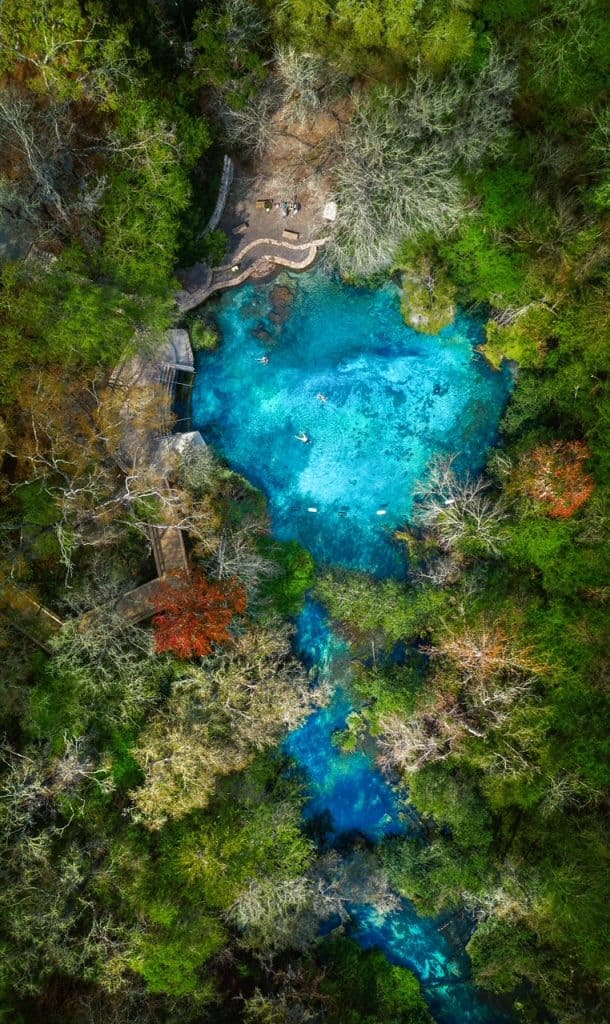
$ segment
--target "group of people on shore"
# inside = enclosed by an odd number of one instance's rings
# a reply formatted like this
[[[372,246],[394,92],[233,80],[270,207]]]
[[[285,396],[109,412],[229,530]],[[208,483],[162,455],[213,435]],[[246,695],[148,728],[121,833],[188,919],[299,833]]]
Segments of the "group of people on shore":
[[[277,209],[281,209],[282,213],[284,217],[295,216],[301,211],[301,205],[296,198],[291,202],[287,201],[277,202],[273,205]]]

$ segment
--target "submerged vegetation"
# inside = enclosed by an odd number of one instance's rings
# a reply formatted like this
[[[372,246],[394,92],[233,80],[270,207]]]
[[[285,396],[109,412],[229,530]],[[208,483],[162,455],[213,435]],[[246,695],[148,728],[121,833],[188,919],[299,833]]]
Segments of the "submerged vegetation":
[[[603,1022],[610,1013],[607,960],[610,469],[610,114],[608,90],[610,23],[603,0],[434,0],[424,5],[402,0],[137,0],[4,0],[0,10],[0,441],[2,446],[0,560],[2,847],[0,1018],[18,1024],[245,1022],[428,1023],[431,1019],[415,976],[345,938],[346,905],[367,902],[384,912],[404,894],[424,913],[465,912],[474,925],[468,948],[477,982],[511,997],[516,1021]],[[350,281],[401,274],[406,322],[432,335],[450,320],[457,304],[474,306],[486,320],[486,358],[518,364],[517,383],[483,477],[465,478],[451,461],[433,464],[417,495],[416,514],[397,536],[410,574],[403,582],[330,569],[318,574],[308,551],[270,538],[264,498],[206,449],[163,471],[126,464],[122,443],[127,405],[141,435],[167,427],[162,396],[110,385],[112,368],[132,353],[151,352],[177,320],[174,271],[179,259],[223,259],[226,237],[198,236],[215,203],[222,152],[255,162],[268,156],[282,131],[309,130],[324,116],[337,128],[309,146],[306,175],[332,190],[340,210],[328,257]],[[355,685],[363,706],[343,745],[374,741],[379,763],[422,816],[418,835],[339,852],[319,850],[300,818],[304,796],[278,745],[318,699],[291,647],[293,620],[312,586],[359,659]],[[190,575],[167,580],[148,621],[133,623],[115,610],[115,601],[155,575],[147,553],[148,528],[171,521],[189,533]],[[216,328],[200,320],[193,325],[194,347],[215,347]],[[368,657],[400,644],[408,652],[402,660]],[[322,941],[320,921],[338,924]]]

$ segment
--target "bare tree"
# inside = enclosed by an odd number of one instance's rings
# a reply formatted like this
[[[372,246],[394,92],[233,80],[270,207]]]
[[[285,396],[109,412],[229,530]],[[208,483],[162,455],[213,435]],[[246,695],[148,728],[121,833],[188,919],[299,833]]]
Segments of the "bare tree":
[[[319,112],[328,107],[347,86],[348,78],[334,66],[327,63],[318,53],[298,52],[291,46],[281,46],[276,49],[274,61],[275,72],[281,84],[282,92],[281,101],[286,110],[287,118],[301,124],[306,123]]]
[[[421,712],[407,721],[397,715],[384,716],[380,721],[381,736],[378,742],[379,752],[378,760],[381,767],[388,772],[396,771],[409,774],[416,772],[426,764],[446,760],[453,751],[456,744],[464,734],[464,727],[455,711],[450,709],[447,713],[432,710]]]
[[[438,664],[431,693],[407,721],[397,714],[384,716],[380,721],[379,762],[385,770],[412,774],[427,764],[445,760],[456,754],[469,738],[484,740],[492,730],[495,734],[494,747],[488,762],[490,770],[499,775],[532,775],[536,773],[536,751],[539,740],[538,726],[532,712],[537,708],[539,683],[548,669],[529,646],[523,644],[498,622],[489,623],[483,620],[473,625],[446,623],[436,644],[427,648],[433,664]]]
[[[18,753],[6,747],[0,749],[0,759],[7,768],[3,776],[0,792],[2,803],[2,813],[0,817],[0,838],[3,843],[11,843],[24,836],[33,828],[40,828],[43,822],[49,822],[55,814],[54,802],[60,797],[75,796],[83,783],[88,780],[94,781],[105,793],[112,789],[112,783],[105,771],[99,768],[96,758],[83,737],[73,738],[65,736],[64,749],[61,754],[42,754],[36,758]],[[57,825],[55,830],[60,831],[62,826]]]
[[[463,191],[460,183],[447,162],[443,145],[438,141],[431,141],[424,148],[411,136],[407,95],[397,96],[385,88],[375,101],[369,96],[360,99],[348,129],[340,139],[335,176],[339,215],[332,243],[332,254],[340,270],[347,273],[369,275],[389,265],[401,241],[427,231],[437,233],[446,232],[457,224],[463,213]]]
[[[250,0],[222,0],[220,11],[216,13],[213,8],[209,8],[199,16],[196,27],[198,31],[210,28],[214,29],[217,22],[222,19],[223,39],[230,53],[234,51],[238,53],[246,51],[261,40],[265,32],[266,24],[265,19],[258,4]]]
[[[258,160],[266,153],[278,136],[279,127],[275,119],[281,100],[277,79],[270,78],[249,101],[239,108],[224,106],[221,113],[228,138],[235,148],[244,150],[252,157]]]
[[[262,556],[256,549],[254,541],[260,534],[260,525],[246,522],[237,529],[225,528],[220,536],[218,544],[212,556],[212,565],[216,579],[225,579],[238,578],[249,592],[257,589],[263,581],[277,575],[278,571],[276,564]]]
[[[49,97],[45,103],[37,102],[31,97],[19,94],[13,89],[0,89],[0,139],[4,144],[4,156],[14,167],[19,164],[18,185],[4,183],[3,203],[12,214],[40,226],[51,224],[61,236],[70,234],[78,217],[90,214],[100,207],[106,185],[105,177],[88,166],[80,151],[77,127],[70,103]]]
[[[460,680],[470,688],[474,686],[485,686],[500,675],[505,680],[534,679],[548,672],[548,667],[536,657],[531,647],[524,646],[499,623],[483,621],[473,626],[460,623],[457,628],[447,627],[444,635],[434,646],[428,647],[431,657],[444,659],[457,669]]]
[[[415,492],[418,500],[415,515],[418,523],[433,533],[444,550],[451,552],[468,546],[477,548],[482,554],[496,556],[500,553],[503,542],[502,524],[506,517],[502,504],[488,495],[489,485],[481,476],[474,478],[468,474],[459,477],[454,470],[455,456],[444,459],[437,459],[431,464],[425,484],[419,484]]]
[[[450,555],[443,555],[421,565],[408,568],[410,579],[416,584],[423,584],[430,583],[440,587],[450,586],[457,582],[462,574],[462,567],[458,561]]]
[[[602,790],[597,788],[574,772],[568,771],[562,771],[548,777],[548,785],[541,803],[541,810],[543,815],[550,817],[571,809],[579,809],[594,805],[605,798]]]
[[[226,918],[242,932],[255,931],[263,934],[270,948],[291,945],[294,916],[311,905],[315,889],[313,880],[305,876],[283,879],[262,876],[251,880],[230,908]]]
[[[400,242],[424,233],[444,234],[457,224],[465,212],[465,199],[459,175],[460,168],[474,168],[487,154],[497,155],[504,145],[510,114],[510,104],[516,81],[513,64],[493,51],[480,75],[471,82],[455,71],[440,81],[419,72],[408,87],[398,94],[385,87],[359,97],[351,123],[339,142],[336,167],[336,190],[340,214],[333,242],[333,255],[341,271],[367,276],[389,265]]]
[[[245,1024],[313,1024],[322,1020],[318,1009],[305,1005],[292,977],[290,977],[278,992],[268,995],[264,994],[257,988],[252,996],[245,1001],[244,1010],[244,1018]],[[289,967],[285,973],[295,974]]]
[[[263,960],[268,960],[281,951],[288,949],[305,950],[313,945],[318,937],[321,922],[337,915],[343,923],[349,919],[348,904],[365,903],[373,905],[380,914],[384,915],[396,910],[400,902],[399,897],[392,891],[387,874],[380,866],[375,854],[357,850],[344,859],[334,851],[320,857],[305,875],[287,879],[269,877],[252,880],[240,894],[228,912],[226,918],[242,932],[242,944],[253,951]]]
[[[515,864],[507,857],[503,863],[502,883],[495,887],[478,893],[466,892],[462,893],[463,902],[468,910],[479,923],[491,917],[512,919],[516,921],[526,916],[532,909],[532,898],[525,888]],[[529,863],[528,868],[530,890],[535,890],[539,883],[539,878]]]

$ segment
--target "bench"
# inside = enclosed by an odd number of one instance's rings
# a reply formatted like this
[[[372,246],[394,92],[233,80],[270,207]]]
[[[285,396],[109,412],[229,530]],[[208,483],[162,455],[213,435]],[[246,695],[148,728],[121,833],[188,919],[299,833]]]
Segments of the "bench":
[[[269,212],[273,207],[273,201],[270,199],[257,199],[255,203],[256,209],[263,209]]]
[[[300,233],[296,231],[289,229],[284,229],[282,233],[283,239],[291,241],[296,241],[300,238]]]

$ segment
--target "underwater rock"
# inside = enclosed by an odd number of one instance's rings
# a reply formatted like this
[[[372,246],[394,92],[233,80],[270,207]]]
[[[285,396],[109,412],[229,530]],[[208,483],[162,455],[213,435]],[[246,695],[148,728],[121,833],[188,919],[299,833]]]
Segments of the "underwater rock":
[[[270,299],[272,310],[270,318],[273,323],[280,325],[284,323],[290,314],[291,306],[294,304],[295,294],[287,285],[274,285],[270,292]]]
[[[276,285],[271,290],[270,296],[271,302],[274,307],[275,308],[293,304],[295,296],[293,291],[286,285]]]
[[[272,344],[275,340],[270,332],[261,324],[256,327],[253,331],[254,337],[265,344]]]

